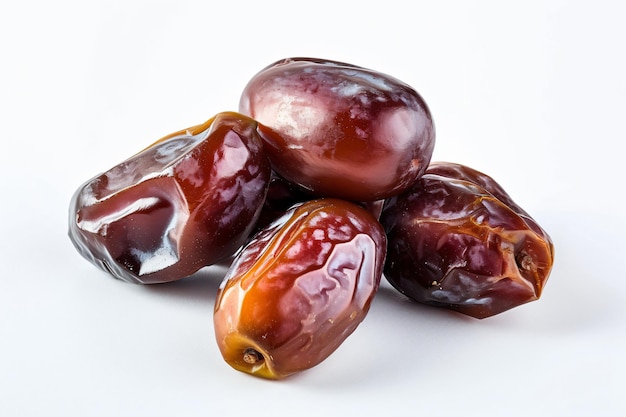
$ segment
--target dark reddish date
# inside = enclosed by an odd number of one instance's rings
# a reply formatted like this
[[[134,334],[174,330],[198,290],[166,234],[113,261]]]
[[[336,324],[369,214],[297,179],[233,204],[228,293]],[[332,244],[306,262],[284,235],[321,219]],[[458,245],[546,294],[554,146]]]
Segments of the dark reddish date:
[[[407,189],[424,172],[431,158],[435,142],[435,132],[432,118],[426,103],[414,89],[393,77],[353,65],[332,61],[308,58],[292,58],[279,61],[262,70],[251,79],[241,96],[239,111],[259,121],[266,152],[276,172],[286,179],[305,188],[315,195],[340,198],[355,201],[369,201],[383,199]]]
[[[388,254],[384,274],[392,285],[409,297],[423,303],[449,308],[477,318],[486,318],[539,298],[550,273],[554,259],[554,246],[548,234],[522,209],[510,197],[491,177],[459,164],[434,163],[409,191],[386,202],[381,219],[388,236]]]
[[[225,361],[237,370],[269,379],[279,379],[317,365],[337,349],[364,319],[379,285],[386,251],[386,239],[382,227],[370,213],[355,204],[336,199],[320,199],[306,202],[289,210],[279,219],[257,234],[235,259],[220,288],[215,306],[214,323],[217,342]]]
[[[263,153],[256,121],[236,113],[228,112],[220,114],[203,124],[168,135],[134,156],[83,184],[74,195],[70,205],[69,236],[80,253],[87,259],[115,277],[125,281],[145,284],[174,281],[192,274],[201,268],[229,257],[244,243],[258,218],[266,194],[270,176],[269,162]]]

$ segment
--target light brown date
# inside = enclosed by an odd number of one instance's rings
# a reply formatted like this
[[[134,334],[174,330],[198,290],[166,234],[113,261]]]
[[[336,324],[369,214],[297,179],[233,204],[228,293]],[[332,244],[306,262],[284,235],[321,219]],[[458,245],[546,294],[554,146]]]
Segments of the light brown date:
[[[319,199],[306,202],[293,208],[258,234],[235,259],[220,288],[215,306],[214,316],[215,334],[219,348],[226,362],[236,369],[253,375],[271,379],[279,379],[317,365],[334,352],[365,318],[380,282],[386,250],[386,239],[382,227],[368,211],[352,203],[334,199]]]

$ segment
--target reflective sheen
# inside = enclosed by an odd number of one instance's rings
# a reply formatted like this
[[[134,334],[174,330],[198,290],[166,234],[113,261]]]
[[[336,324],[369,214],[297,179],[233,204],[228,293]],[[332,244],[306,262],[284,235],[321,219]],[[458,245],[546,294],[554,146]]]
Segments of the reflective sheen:
[[[301,186],[319,196],[335,197],[355,201],[370,201],[385,198],[407,189],[424,172],[431,158],[435,142],[435,132],[432,118],[425,102],[413,88],[390,76],[344,63],[308,58],[292,58],[279,61],[262,70],[251,79],[241,96],[239,111],[259,120],[261,133],[266,145],[266,151],[276,172],[286,179]]]
[[[259,233],[235,259],[220,288],[216,302],[214,318],[216,339],[224,359],[235,369],[265,378],[279,379],[317,365],[332,353],[356,328],[366,315],[380,282],[386,249],[386,239],[382,227],[371,214],[361,207],[341,200],[320,199],[306,202],[291,209]]]
[[[433,163],[419,181],[406,193],[388,200],[380,218],[388,237],[388,254],[384,274],[392,285],[411,298],[420,302],[449,308],[477,318],[485,318],[539,298],[550,273],[554,259],[554,248],[551,238],[526,212],[513,202],[506,192],[491,177],[459,164]]]
[[[75,193],[70,203],[69,236],[80,253],[91,262],[121,280],[143,284],[173,281],[192,274],[202,267],[212,264],[232,255],[244,242],[258,218],[266,195],[270,174],[269,162],[262,152],[262,144],[257,131],[257,123],[248,117],[235,113],[221,113],[204,124],[171,134],[118,165],[86,182]]]

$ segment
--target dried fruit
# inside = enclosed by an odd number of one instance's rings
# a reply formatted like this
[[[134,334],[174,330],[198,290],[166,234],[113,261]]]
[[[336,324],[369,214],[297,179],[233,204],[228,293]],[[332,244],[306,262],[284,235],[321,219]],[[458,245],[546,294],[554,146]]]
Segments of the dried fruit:
[[[259,216],[266,194],[270,176],[270,165],[263,152],[255,121],[241,114],[226,112],[217,115],[205,123],[167,136],[132,157],[88,181],[77,190],[70,203],[69,236],[80,253],[91,262],[121,280],[144,284],[173,281],[188,276],[203,267],[217,262],[232,255],[246,240]]]
[[[459,164],[435,163],[408,192],[387,201],[381,219],[388,236],[388,254],[384,274],[392,285],[409,297],[423,303],[449,308],[477,318],[485,318],[539,298],[552,268],[554,257],[553,243],[547,233],[524,211],[507,194],[491,177]]]
[[[554,262],[554,245],[546,231],[489,176],[461,164],[431,161],[435,143],[435,128],[427,104],[412,87],[386,74],[342,62],[313,58],[288,58],[273,63],[253,76],[240,96],[239,112],[221,112],[205,123],[168,135],[125,161],[81,185],[70,202],[69,237],[83,257],[121,281],[146,284],[176,281],[214,263],[230,264],[216,298],[213,319],[217,344],[226,363],[240,371],[268,379],[281,379],[320,364],[348,338],[366,317],[383,275],[397,289],[416,301],[453,310],[478,318],[485,318],[540,298]]]
[[[366,315],[380,282],[386,249],[386,241],[382,227],[370,213],[355,204],[335,199],[317,199],[297,205],[276,221],[257,234],[235,259],[220,288],[215,306],[214,320],[216,339],[225,361],[238,370],[265,378],[279,379],[317,365],[334,352],[356,328]]]
[[[390,76],[371,70],[344,63],[310,58],[292,58],[279,61],[262,70],[250,80],[241,96],[239,111],[259,121],[261,134],[265,142],[265,149],[275,171],[286,179],[303,187],[318,196],[335,197],[353,201],[367,201],[383,199],[407,189],[424,172],[431,158],[435,142],[435,132],[432,117],[424,100],[412,87]]]

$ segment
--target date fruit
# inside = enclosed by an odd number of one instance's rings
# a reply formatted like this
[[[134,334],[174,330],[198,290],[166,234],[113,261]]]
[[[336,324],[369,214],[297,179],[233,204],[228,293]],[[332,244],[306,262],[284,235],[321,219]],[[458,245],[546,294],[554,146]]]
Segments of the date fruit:
[[[132,157],[88,181],[77,190],[70,203],[69,236],[80,254],[94,264],[119,279],[129,282],[147,284],[172,281],[188,276],[205,266],[213,264],[232,255],[246,240],[258,218],[266,195],[271,169],[268,161],[262,150],[262,142],[257,131],[257,122],[246,116],[232,112],[223,112],[205,123],[167,136]]]
[[[258,233],[246,247],[238,254],[222,282],[215,304],[214,319],[216,340],[225,361],[237,370],[267,379],[281,379],[319,364],[340,346],[364,319],[380,283],[386,250],[386,238],[381,225],[368,211],[352,203],[336,199],[317,199],[294,206],[281,217]]]
[[[550,237],[491,177],[463,165],[447,163],[433,163],[409,191],[386,201],[381,220],[388,236],[388,252],[384,273],[386,278],[396,289],[418,302],[449,308],[476,318],[486,318],[539,298],[550,273],[554,259],[554,247]]]
[[[430,112],[424,100],[412,87],[386,74],[344,63],[311,58],[290,58],[278,61],[257,73],[246,86],[240,99],[239,111],[252,117],[260,123],[260,133],[265,142],[265,149],[274,169],[279,175],[319,196],[340,198],[352,201],[366,201],[379,200],[399,193],[409,188],[423,173],[430,161],[435,143],[435,130]]]

